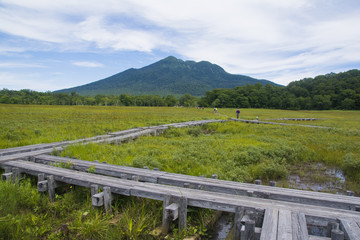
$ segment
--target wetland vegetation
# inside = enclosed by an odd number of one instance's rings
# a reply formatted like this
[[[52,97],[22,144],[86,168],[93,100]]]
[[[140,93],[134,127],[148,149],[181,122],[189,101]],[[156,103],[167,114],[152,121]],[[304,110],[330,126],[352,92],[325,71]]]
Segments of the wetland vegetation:
[[[353,191],[359,196],[360,164],[360,111],[298,111],[259,109],[241,109],[240,118],[265,120],[284,118],[315,118],[319,120],[306,122],[279,121],[331,127],[330,129],[312,128],[293,126],[250,124],[232,121],[182,129],[171,128],[159,136],[143,137],[135,141],[119,145],[101,144],[74,145],[57,154],[91,161],[98,160],[114,164],[138,167],[146,166],[170,172],[209,177],[216,173],[220,179],[245,182],[252,182],[256,179],[262,179],[264,183],[277,180],[277,186],[286,187],[298,187],[290,181],[295,178],[311,190],[311,184],[329,184],[330,188],[322,188],[323,191],[344,193],[347,189]],[[112,215],[105,215],[102,209],[91,209],[90,189],[72,186],[59,189],[54,203],[49,202],[48,198],[37,192],[35,179],[27,178],[18,184],[0,182],[0,239],[35,239],[62,239],[66,238],[91,239],[159,239],[156,229],[161,225],[162,202],[119,196],[114,200]],[[0,148],[5,148],[40,143],[83,138],[131,128],[194,120],[211,119],[228,119],[235,116],[235,109],[222,109],[216,114],[210,109],[155,107],[111,107],[0,105]],[[184,236],[197,235],[207,236],[207,223],[214,213],[209,210],[189,208],[187,232],[179,233],[173,223],[170,237],[181,240]],[[337,171],[345,175],[333,175],[327,173]]]

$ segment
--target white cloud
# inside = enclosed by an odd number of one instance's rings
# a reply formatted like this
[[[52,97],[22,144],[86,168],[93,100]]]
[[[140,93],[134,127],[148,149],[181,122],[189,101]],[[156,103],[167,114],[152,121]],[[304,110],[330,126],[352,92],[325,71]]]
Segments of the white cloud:
[[[0,62],[0,68],[44,68],[45,66],[38,64],[21,63],[19,62]]]
[[[104,65],[100,63],[96,62],[80,61],[73,61],[72,64],[77,66],[86,67],[103,67]]]
[[[284,83],[298,77],[302,78],[309,74],[323,73],[327,69],[360,62],[359,46],[360,32],[360,3],[356,0],[343,1],[339,0],[228,0],[224,1],[216,0],[166,0],[132,0],[76,1],[72,0],[56,1],[34,0],[3,0],[0,9],[0,32],[26,39],[38,40],[42,43],[25,46],[12,46],[11,41],[6,44],[9,51],[31,50],[50,45],[52,49],[56,48],[60,51],[137,51],[152,54],[157,51],[174,53],[187,59],[198,60],[207,60],[221,65],[229,72],[255,76]],[[104,66],[96,62],[73,61],[76,66],[98,67]]]

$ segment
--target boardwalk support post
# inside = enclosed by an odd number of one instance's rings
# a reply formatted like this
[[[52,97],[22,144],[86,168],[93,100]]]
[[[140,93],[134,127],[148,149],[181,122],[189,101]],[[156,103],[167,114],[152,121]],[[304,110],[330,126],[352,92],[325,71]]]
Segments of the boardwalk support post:
[[[95,207],[100,207],[104,205],[104,192],[102,192],[92,195],[92,206]]]
[[[241,233],[242,223],[241,225],[241,220],[244,214],[244,207],[236,207],[235,211],[234,226],[234,239],[236,240],[240,239]]]
[[[55,199],[55,182],[54,177],[53,175],[49,175],[48,177],[47,175],[47,187],[50,200],[50,201],[54,201]]]
[[[38,182],[46,180],[45,179],[45,174],[43,173],[39,173],[38,176]]]
[[[344,240],[344,232],[343,232],[339,229],[332,229],[331,232],[331,240]]]
[[[187,210],[187,198],[183,197],[179,197],[171,195],[167,195],[164,200],[163,205],[163,209],[162,228],[162,232],[163,234],[167,234],[170,226],[171,221],[178,219],[178,223],[179,229],[180,232],[184,230],[186,228]]]
[[[255,221],[250,219],[248,219],[245,221],[245,225],[246,226],[242,227],[241,236],[240,240],[246,240],[253,239],[255,235]]]
[[[256,186],[257,185],[261,185],[262,183],[262,181],[258,179],[256,180],[255,181]]]
[[[48,181],[46,180],[41,180],[43,181],[38,181],[37,186],[39,192],[46,192],[48,189]]]
[[[12,181],[14,183],[19,180],[20,180],[20,172],[19,168],[5,168],[5,173],[1,175],[1,179],[4,181]]]
[[[98,193],[99,186],[95,184],[92,184],[91,187],[91,197]]]
[[[276,187],[276,181],[270,181],[269,184],[271,186]]]
[[[104,204],[106,213],[111,213],[111,209],[112,195],[110,187],[105,187],[103,188],[104,196]]]
[[[2,181],[11,181],[13,174],[12,172],[9,172],[7,173],[2,174],[1,178],[2,176]]]
[[[106,213],[111,213],[111,205],[113,197],[111,192],[111,188],[109,187],[103,187],[103,192],[97,193],[98,189],[98,185],[91,185],[92,202],[92,206],[95,207],[99,207],[104,206]]]

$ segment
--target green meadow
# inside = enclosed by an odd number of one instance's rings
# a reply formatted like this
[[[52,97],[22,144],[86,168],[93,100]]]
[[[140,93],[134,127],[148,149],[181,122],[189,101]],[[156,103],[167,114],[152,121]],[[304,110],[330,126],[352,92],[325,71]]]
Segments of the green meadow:
[[[277,185],[283,187],[297,187],[289,181],[295,177],[300,178],[303,185],[337,186],[321,190],[336,193],[351,190],[359,196],[360,168],[360,111],[297,111],[258,109],[241,109],[240,118],[268,121],[281,118],[317,118],[317,121],[276,121],[295,124],[325,126],[331,129],[274,125],[252,124],[231,121],[190,128],[178,129],[172,128],[165,131],[162,135],[143,137],[134,141],[118,145],[102,144],[72,145],[57,155],[93,161],[97,160],[120,165],[139,167],[159,168],[163,171],[209,177],[216,173],[220,179],[245,182],[252,182],[256,179],[261,179],[266,184],[270,181],[277,181]],[[61,239],[159,239],[154,230],[161,225],[162,202],[119,196],[114,201],[112,215],[105,215],[102,209],[91,209],[90,190],[77,187],[66,188],[59,192],[54,203],[50,203],[46,197],[38,193],[34,179],[28,178],[18,184],[0,183],[0,239],[16,238]],[[0,148],[12,147],[45,142],[51,142],[89,137],[131,128],[194,120],[211,119],[228,119],[235,116],[235,109],[218,109],[217,115],[210,109],[155,107],[111,107],[0,105]],[[190,208],[188,216],[188,229],[183,233],[178,233],[175,225],[171,227],[171,238],[178,239],[195,235],[207,236],[208,230],[207,220],[213,215],[212,211]],[[340,171],[346,178],[345,183],[340,177],[327,174],[332,171]]]

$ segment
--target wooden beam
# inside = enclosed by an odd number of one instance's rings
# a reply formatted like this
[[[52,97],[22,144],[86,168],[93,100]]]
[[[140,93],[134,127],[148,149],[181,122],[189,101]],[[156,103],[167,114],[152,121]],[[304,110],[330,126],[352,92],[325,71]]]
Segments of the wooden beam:
[[[292,216],[291,218],[292,224],[293,240],[308,240],[309,238],[307,227],[306,219],[305,218],[305,214],[300,212],[292,212]]]
[[[95,207],[100,207],[104,205],[104,192],[99,192],[101,193],[94,194],[92,197],[92,206]]]
[[[132,176],[138,176],[139,182],[149,182],[175,186],[206,190],[207,191],[238,195],[244,195],[269,199],[321,206],[336,208],[356,210],[356,207],[360,206],[360,199],[352,197],[332,194],[282,188],[250,184],[235,182],[190,176],[157,171],[112,165],[108,165],[87,161],[70,159],[44,155],[36,156],[36,162],[46,163],[48,164],[52,162],[61,162],[66,163],[72,161],[75,170],[87,169],[91,166],[95,166],[95,173],[105,175],[113,176],[128,179],[132,179]]]
[[[179,205],[177,203],[173,203],[171,204],[164,209],[168,212],[168,218],[172,221],[176,220],[177,218],[178,220],[179,214]]]
[[[340,218],[340,224],[341,228],[345,234],[345,237],[349,240],[359,240],[360,234],[360,229],[356,222],[357,221],[351,220],[353,219]]]
[[[290,210],[285,210],[281,209],[280,211],[279,209],[278,224],[278,231],[277,229],[278,235],[277,240],[291,240],[292,238],[292,223],[291,219],[292,219]]]
[[[12,181],[13,177],[13,173],[11,172],[6,173],[2,174],[1,179],[2,177],[2,181]]]
[[[279,210],[274,208],[269,208],[265,210],[264,218],[262,226],[261,237],[260,235],[260,240],[277,240],[278,222]]]

